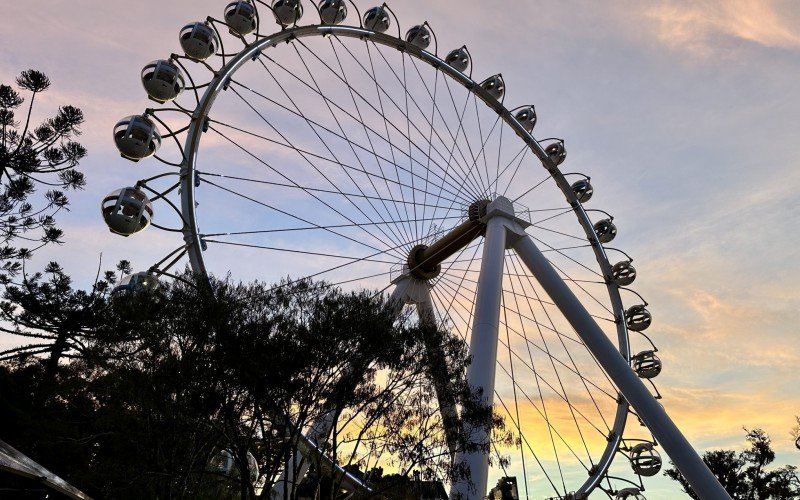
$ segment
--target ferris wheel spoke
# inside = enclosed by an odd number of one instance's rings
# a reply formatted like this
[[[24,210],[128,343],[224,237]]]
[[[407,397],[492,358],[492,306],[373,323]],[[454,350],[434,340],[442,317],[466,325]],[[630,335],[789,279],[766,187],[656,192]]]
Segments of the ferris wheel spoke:
[[[530,398],[525,390],[517,382],[516,387],[520,392],[543,419],[553,435],[557,436],[562,443],[570,452],[577,461],[588,471],[589,467],[586,466],[583,461],[576,453],[565,437],[560,433],[546,413],[539,409],[535,402]],[[453,322],[453,327],[465,341],[468,337],[466,332],[462,330],[459,324],[470,325],[472,320],[471,312],[472,308],[468,309],[469,317],[465,318],[457,309],[455,311],[459,318],[459,322]],[[569,405],[571,405],[553,386],[544,379],[538,371],[532,371],[538,383],[539,379],[546,384],[552,391]],[[531,453],[535,455],[536,453],[524,433],[520,436],[528,447]],[[498,360],[497,365],[500,369],[508,375],[508,372],[503,363]],[[506,406],[501,395],[495,391],[495,395],[504,407]],[[441,298],[438,291],[434,291],[440,302],[447,302]],[[554,455],[559,464],[557,449],[554,444]],[[577,411],[590,425],[594,425],[578,410]],[[544,474],[549,476],[545,467],[539,462]],[[458,291],[451,288],[452,293],[462,295]],[[513,415],[507,411],[509,417],[513,419]],[[465,326],[467,332],[470,330],[469,326]],[[506,346],[500,338],[500,343],[504,346]],[[602,434],[598,427],[596,430]],[[550,441],[555,442],[553,437]],[[542,403],[546,405],[543,398]]]
[[[459,126],[455,134],[452,131],[449,124],[449,120],[445,117],[441,109],[435,105],[435,109],[440,120],[450,136],[449,142],[451,142],[453,146],[447,147],[447,142],[436,132],[437,137],[443,146],[447,148],[449,157],[448,166],[452,163],[457,166],[465,182],[469,179],[471,186],[478,192],[478,197],[482,197],[488,194],[488,189],[481,186],[481,181],[477,180],[468,165],[478,162],[476,157],[470,153],[472,158],[472,163],[467,159],[458,143],[458,139],[463,129],[466,112],[466,103],[468,103],[469,94],[464,107],[460,114],[455,104],[453,95],[445,78],[445,83],[447,87],[448,93],[453,101],[454,107],[454,111],[458,117],[458,122]],[[435,101],[436,93],[432,93],[425,79],[422,75],[415,61],[411,59],[418,75],[429,96]],[[435,122],[432,118],[428,123],[432,130],[436,131]],[[456,159],[454,153],[457,149],[463,164]],[[384,58],[391,72],[392,70],[391,65]],[[467,145],[469,148],[469,141]]]
[[[532,347],[539,351],[546,357],[570,372],[584,382],[590,385],[607,396],[613,401],[616,401],[617,395],[611,393],[599,386],[586,376],[581,373],[568,351],[567,353],[573,366],[568,365],[565,361],[554,355],[547,349],[538,344],[527,336],[526,330],[524,326],[519,330],[508,323],[504,323],[508,331],[515,334],[526,344],[528,348]],[[513,355],[517,357],[524,363],[524,365],[532,371],[536,370],[531,360],[530,366],[518,353]],[[511,313],[519,312],[511,309]]]
[[[530,227],[553,234],[555,234],[569,238],[574,240],[583,241],[587,240],[586,236],[581,237],[570,234],[560,231],[542,226],[534,224],[533,223]]]
[[[231,232],[211,233],[205,233],[199,235],[202,237],[236,236],[243,235],[268,234],[290,232],[297,232],[334,229],[351,228],[355,228],[363,226],[393,224],[393,222],[375,223],[344,224],[325,226],[314,226],[304,227],[284,228],[264,230]],[[413,220],[409,221],[414,223],[458,219],[461,217],[449,217],[447,218],[434,218]]]
[[[580,262],[563,252],[566,250],[577,248],[581,248],[584,246],[569,247],[565,248],[557,249],[551,246],[547,243],[540,239],[532,235],[528,235],[537,242],[545,246],[547,250],[555,252],[576,264],[580,266],[584,269],[603,279],[605,279],[603,275],[595,270]]]
[[[505,196],[505,192],[500,193],[500,179],[504,178],[509,169],[513,167],[516,161],[517,166],[515,172],[519,169],[531,151],[529,146],[526,143],[517,153],[500,168],[501,163],[502,151],[498,151],[498,165],[496,169],[497,171],[494,182],[495,186],[492,192]],[[500,145],[499,149],[502,149],[502,133],[506,123],[503,123],[503,129],[501,129]],[[509,184],[514,181],[514,175],[512,175]]]
[[[406,78],[406,71],[405,54],[402,54],[403,80],[403,88],[405,92],[405,115],[410,116],[408,103],[409,99],[409,95]],[[412,155],[411,136],[411,121],[410,119],[406,121],[406,134],[408,138],[408,155],[410,159]],[[416,197],[416,191],[413,187],[414,183],[412,175],[412,202],[414,202],[413,209],[415,218],[417,217]],[[413,162],[410,162],[409,167],[413,173]],[[432,147],[432,144],[429,140],[429,151]],[[418,232],[416,235],[417,239],[419,238]]]
[[[473,183],[469,188],[466,185],[468,178],[468,170],[461,167],[462,178],[459,185],[459,189],[468,189],[475,199],[482,197],[482,189],[477,185]],[[408,94],[406,87],[406,97],[410,97],[415,106],[427,124],[434,132],[442,146],[447,146],[433,124],[427,120],[427,116],[414,98]],[[371,44],[384,62],[386,67],[394,77],[397,82],[403,83],[392,65],[388,60],[381,50],[380,51],[373,41]],[[372,71],[372,77],[378,87],[402,114],[402,109],[397,104],[388,92],[379,84],[375,75],[374,64],[370,58]],[[449,171],[450,164],[460,165],[453,155],[451,150],[447,157],[446,164]],[[405,118],[418,130],[415,121],[406,113]],[[340,40],[340,42],[345,48],[350,53],[351,57],[355,57]],[[369,55],[371,53],[368,42],[367,48]],[[401,57],[405,58],[405,53],[401,51]],[[443,158],[445,157],[436,149],[437,153]],[[427,83],[423,81],[423,84],[427,87]],[[462,155],[462,159],[466,160]],[[436,165],[440,168],[442,166]]]
[[[477,181],[472,173],[473,169],[469,167],[469,162],[464,156],[459,147],[459,153],[464,162],[463,166],[455,159],[452,147],[448,153],[448,168],[450,163],[454,163],[458,168],[462,178],[460,187],[464,188],[469,180],[470,184],[475,193],[476,199],[484,198],[488,196],[488,191],[479,175]],[[379,52],[386,66],[398,82],[400,78],[386,57],[382,52]],[[431,129],[435,131],[437,127],[423,114],[423,118]],[[415,99],[411,97],[412,101],[418,110],[423,111]],[[437,132],[437,137],[444,147],[446,147],[445,142]],[[464,116],[462,115],[459,120],[459,128],[463,128],[463,120]],[[450,128],[446,126],[447,121],[442,116],[442,121],[450,133]],[[454,148],[457,148],[457,140],[454,139]],[[401,55],[405,61],[405,53],[401,51]],[[423,80],[423,85],[427,88],[427,83]]]
[[[522,194],[516,197],[513,201],[513,203],[517,203],[520,199],[528,195],[552,179],[552,173],[542,180],[527,190]],[[511,184],[511,180],[507,186],[506,191],[510,188]]]
[[[336,155],[311,122],[302,112],[299,107],[273,73],[266,66],[263,61],[259,60],[260,64],[267,72],[281,89],[283,93],[292,104],[296,111],[324,146],[327,151],[339,165],[341,163]],[[299,153],[302,158],[323,178],[335,189],[341,190],[318,166],[305,155]],[[257,114],[286,142],[294,146],[282,132],[275,127],[260,113]],[[359,212],[371,222],[374,222],[361,208],[358,204],[348,198],[348,202]],[[350,175],[347,169],[342,169],[353,183],[360,190],[358,184]],[[388,235],[385,231],[381,230],[385,237],[396,242],[392,237]],[[346,141],[350,142],[346,134],[343,134]],[[335,208],[326,204],[329,208],[338,212]],[[241,98],[241,96],[234,88],[234,92]]]
[[[591,455],[576,415],[576,409],[570,401],[561,376],[552,357],[548,356],[559,386],[564,398],[568,406],[574,423],[584,447],[590,463],[592,462]],[[555,330],[557,329],[552,317],[548,312],[546,307],[541,308],[551,327]],[[538,329],[542,342],[549,355],[550,350],[542,330]],[[536,288],[532,286],[532,290],[538,301],[541,305],[542,301]],[[531,306],[531,313],[535,319],[537,317]],[[595,427],[602,435],[602,431]]]
[[[363,262],[367,259],[371,259],[383,255],[387,255],[393,252],[400,250],[403,246],[398,246],[391,248],[362,257],[357,260],[331,267],[302,277],[294,280],[290,280],[274,287],[269,290],[273,291],[291,286],[299,282],[315,279],[330,273],[341,270],[347,267]],[[376,297],[381,295],[394,285],[391,283],[375,294]],[[448,231],[441,231],[433,235],[438,236],[447,232]]]
[[[504,121],[501,126],[498,144],[497,159],[497,164],[494,179],[495,186],[492,190],[496,193],[498,189],[498,185],[501,174],[500,166],[503,149],[503,133],[506,126]],[[513,162],[516,156],[510,160]]]
[[[598,412],[607,430],[611,430],[601,411],[592,391],[587,387],[590,385],[604,394],[609,397],[612,401],[616,401],[617,396],[600,387],[589,378],[581,374],[580,370],[570,350],[564,340],[566,336],[559,334],[557,337],[564,351],[567,355],[570,361],[571,367],[557,358],[552,358],[565,368],[577,375]],[[535,343],[528,344],[529,341],[525,327],[525,321],[519,320],[522,327],[522,334],[526,342],[530,354],[530,345],[539,348]],[[521,319],[523,316],[518,302],[516,302],[516,310]],[[513,260],[510,260],[510,264],[514,267],[516,272],[517,263]],[[522,286],[522,281],[517,271],[516,278]],[[585,353],[586,347],[583,343],[579,343]],[[514,288],[514,279],[512,277],[509,281]],[[518,298],[515,294],[515,302]]]
[[[546,413],[539,409],[537,405],[533,402],[524,390],[518,384],[515,386],[519,387],[529,402],[543,418],[547,424],[550,434],[551,432],[551,442],[555,440],[552,436],[555,433],[572,454],[581,464],[587,471],[589,470],[565,438],[554,427]],[[531,452],[535,455],[535,452],[528,441],[524,434],[522,434],[521,438],[529,448]],[[454,323],[454,327],[458,330],[462,337],[466,339],[466,334],[460,331],[458,323]],[[469,325],[472,319],[464,319],[462,316],[461,320],[462,324]],[[533,372],[537,382],[541,379],[541,375],[536,371]],[[554,393],[559,394],[547,381],[542,379],[550,388]],[[577,411],[590,425],[594,425],[578,410]],[[554,453],[560,468],[560,463],[558,460],[558,455],[557,450],[554,446]],[[496,393],[498,398],[503,406],[506,406],[501,397],[502,396]],[[507,373],[507,371],[502,363],[498,362],[498,366],[500,366],[503,371]],[[546,469],[539,462],[545,475],[548,475]],[[434,293],[438,296],[439,292],[434,289]],[[563,397],[561,397],[570,405],[572,404]],[[544,402],[544,398],[542,398],[542,403],[545,404],[544,408],[546,409],[546,404]],[[461,294],[454,290],[454,295]],[[594,426],[598,432],[602,434],[600,430]],[[461,317],[461,312],[457,314]],[[454,299],[451,299],[451,305]],[[469,309],[470,313],[473,309]],[[441,298],[439,300],[444,302]],[[511,416],[510,412],[507,413]]]
[[[355,147],[363,151],[370,152],[368,148],[337,133],[331,129],[313,120],[303,116],[295,111],[267,96],[235,80],[231,80],[231,84],[237,85],[245,89],[264,100],[296,116],[308,121],[328,133],[347,142],[351,142]],[[444,189],[444,186],[454,187],[447,179],[437,176],[442,185],[440,187],[450,195],[459,200],[465,204],[471,203],[471,200],[458,191],[453,191],[449,189]],[[390,144],[386,138],[371,127],[367,127],[370,132],[376,137],[391,145],[392,152],[399,149],[395,146]],[[406,168],[387,158],[381,157],[382,160],[391,165],[398,170],[410,174]],[[352,118],[348,111],[342,109],[342,112],[346,114]],[[402,181],[397,180],[398,185],[402,185]],[[325,95],[320,97],[326,99]],[[400,150],[402,154],[406,153]],[[418,160],[414,160],[419,164]],[[331,103],[335,106],[337,104]],[[303,84],[307,85],[304,81]]]
[[[284,173],[276,169],[266,162],[224,134],[219,131],[215,131],[221,136],[236,147],[290,183],[296,186],[308,195],[326,207],[352,224],[356,223],[355,221],[327,202],[313,192],[294,181]],[[303,222],[311,224],[308,220],[293,215],[287,212],[268,205],[264,203],[228,189],[222,187],[210,181],[206,180],[206,182],[237,196],[245,198],[255,203],[280,212],[298,219]],[[372,233],[362,227],[362,230],[376,241],[381,242],[382,240]],[[365,245],[363,242],[344,236],[337,232],[331,231],[332,233],[359,243]],[[354,202],[345,196],[334,184],[333,188],[352,203]],[[386,236],[391,241],[397,244],[393,239]],[[382,233],[386,234],[382,229]]]
[[[490,196],[490,178],[488,161],[486,157],[486,145],[491,135],[491,133],[487,134],[486,139],[484,137],[483,127],[481,123],[480,114],[478,106],[477,98],[474,93],[471,95],[474,106],[476,122],[479,134],[479,138],[481,147],[478,151],[478,160],[470,168],[475,169],[480,179],[481,175],[480,168],[478,165],[478,161],[482,160],[485,175],[486,173],[486,194]],[[499,114],[492,127],[492,133],[493,133],[498,123],[501,122]]]
[[[512,350],[509,329],[506,327],[506,340],[512,385],[512,393],[514,405],[515,425],[520,441],[520,451],[526,495],[528,491],[527,477],[527,473],[524,448],[521,443],[522,435],[521,420],[519,408],[519,402],[517,392],[517,384],[515,375]],[[501,294],[501,306],[504,320],[506,324],[509,324],[507,317],[507,309],[505,303],[505,294]],[[508,477],[508,474],[504,472],[505,476]]]
[[[332,194],[341,194],[342,191],[327,190],[323,189],[306,187],[295,184],[284,184],[272,181],[266,181],[258,179],[254,179],[208,172],[198,172],[198,174],[205,175],[210,175],[251,182],[283,187],[302,189],[307,189],[311,191]],[[214,120],[210,120],[210,123],[217,124],[238,132],[281,146],[294,150],[291,146],[255,133],[221,122]],[[338,163],[334,160],[321,155],[316,154],[304,149],[298,148],[297,150],[311,157],[337,165],[352,170],[359,170],[355,167],[342,163]],[[378,178],[392,184],[397,184],[397,181],[374,173],[369,172],[366,174],[373,178]],[[368,198],[396,203],[401,203],[400,200],[379,196],[369,197]],[[427,206],[436,209],[449,209],[452,205],[429,205]],[[222,136],[224,135],[211,124],[210,130]],[[358,197],[362,195],[355,193],[344,193],[344,195],[352,197]],[[455,200],[441,197],[439,199],[455,204]],[[406,184],[399,183],[400,187],[410,187]],[[227,139],[230,143],[233,140]]]
[[[236,197],[244,199],[254,204],[287,216],[307,224],[317,227],[322,227],[311,221],[299,216],[246,195],[224,187],[207,179],[206,178],[205,183],[217,188]],[[329,233],[366,247],[372,250],[381,252],[381,249],[356,238],[350,237],[332,229],[323,229]],[[355,225],[380,242],[381,240],[373,235],[362,226],[347,218],[350,223]],[[403,258],[403,254],[399,252],[395,252],[398,258]]]
[[[460,111],[451,87],[448,80],[444,80],[454,112],[459,116],[459,126],[453,139],[454,143],[453,148],[458,150],[466,164],[477,165],[478,158],[473,151],[471,143],[467,136],[467,132],[464,126],[464,119],[466,115],[470,100],[470,93],[466,95],[463,106],[461,107]],[[458,147],[458,141],[462,134],[468,152],[471,159],[471,164],[465,157],[459,145]],[[474,177],[473,170],[468,168],[467,171],[469,175]],[[482,192],[487,191],[484,188]]]
[[[537,226],[545,222],[551,221],[568,214],[572,214],[575,210],[571,208],[562,208],[560,213],[553,215],[543,219],[537,220],[532,222],[532,225]]]
[[[474,184],[470,185],[467,184],[468,177],[462,169],[462,177],[460,178],[451,173],[449,168],[452,163],[458,166],[458,162],[450,152],[446,157],[431,142],[430,144],[433,150],[444,160],[446,166],[444,169],[437,161],[432,161],[440,170],[444,172],[445,177],[450,177],[458,183],[457,191],[467,191],[473,199],[480,198],[482,190]],[[382,93],[402,115],[404,109],[393,99],[391,94],[378,82],[371,50],[369,44],[367,46],[367,51],[370,63],[370,70],[367,69],[350,50],[350,49],[339,40],[340,45],[344,48],[355,62],[367,75],[375,84],[379,99]],[[385,62],[397,81],[401,82],[400,78],[388,62],[383,54],[381,50],[376,50]],[[415,121],[408,116],[403,116],[420,135],[424,135],[421,130],[417,127]],[[424,120],[427,122],[427,118],[422,110],[411,96],[412,101],[422,115]],[[428,123],[441,143],[444,144],[437,132],[435,127]],[[383,106],[381,109],[382,116],[385,116]]]
[[[520,433],[520,448],[523,449],[523,444],[528,448],[530,452],[555,494],[561,497],[561,493],[548,472],[546,468],[526,437],[524,433]],[[516,426],[519,428],[519,419],[515,421],[511,412],[505,402],[496,391],[495,396],[499,401],[505,412]],[[526,490],[527,495],[527,477],[525,478]]]
[[[400,175],[396,158],[394,152],[395,146],[392,144],[391,135],[389,128],[389,122],[386,117],[386,113],[381,95],[381,91],[375,75],[371,52],[369,52],[369,47],[367,46],[368,53],[370,64],[372,68],[372,78],[376,86],[376,92],[380,111],[380,115],[382,119],[387,140],[389,144],[395,170],[398,180],[400,179]],[[393,123],[393,128],[400,132],[401,136],[404,134]],[[409,160],[411,165],[413,165],[412,155],[409,152]],[[406,211],[406,217],[408,218],[407,204],[402,205]],[[401,189],[401,200],[406,201],[402,190]],[[409,171],[412,179],[413,179],[414,174],[413,169]],[[410,143],[411,139],[409,136],[408,140]]]
[[[364,67],[362,63],[346,46],[342,44],[351,56],[368,76],[375,85],[378,102],[378,107],[352,86],[316,53],[306,46],[302,41],[298,40],[299,44],[307,49],[309,53],[331,72],[335,77],[341,81],[374,112],[381,117],[385,131],[386,137],[369,127],[370,131],[378,137],[389,144],[394,161],[390,162],[396,170],[399,180],[399,171],[407,171],[413,178],[422,179],[419,175],[409,171],[399,165],[394,154],[397,150],[400,154],[407,155],[404,150],[391,141],[390,127],[405,140],[410,140],[415,149],[423,156],[427,156],[424,149],[420,146],[395,124],[386,118],[386,110],[383,103],[383,96],[388,97],[397,110],[402,113],[402,108],[392,99],[390,94],[383,89],[375,76],[374,65],[371,59],[371,52],[367,45],[367,51],[372,69],[371,73]],[[336,103],[331,103],[354,120],[353,115]],[[439,180],[452,188],[456,187],[444,177],[439,176]],[[443,170],[440,164],[431,157],[427,158],[441,170]],[[412,123],[419,134],[424,137],[423,133]],[[291,75],[291,71],[276,63]],[[411,159],[419,166],[424,166],[418,161]],[[308,85],[301,80],[300,80],[301,85]],[[461,188],[456,188],[456,192],[461,192]],[[441,156],[436,148],[433,149]],[[324,100],[327,96],[321,95]],[[364,120],[355,120],[362,123]]]
[[[582,374],[573,361],[566,347],[564,347],[574,366],[570,367],[567,363],[551,352],[548,348],[544,347],[529,339],[525,333],[520,331],[506,323],[502,324],[510,331],[521,338],[529,347],[531,346],[540,351],[553,362],[557,363],[585,382],[593,386],[598,390],[602,392],[612,400],[616,401],[617,396],[610,393],[598,386],[588,378]],[[582,343],[550,327],[541,324],[523,315],[517,310],[507,308],[517,315],[521,318],[533,323],[538,327],[543,327],[560,337],[566,338],[585,348]],[[459,291],[458,283],[451,279],[446,280],[448,290],[453,293],[454,300],[458,295],[462,299],[473,304],[471,299]],[[516,354],[514,355],[532,371],[536,371],[533,365],[527,365],[527,362]],[[447,306],[447,311],[451,310],[452,302]],[[546,346],[546,339],[542,342]],[[524,321],[520,321],[524,326]],[[502,297],[508,294],[504,293]]]
[[[432,100],[431,115],[431,124],[435,118],[436,100],[436,92],[438,88],[439,76],[439,71],[435,72],[434,85],[434,96]],[[425,171],[425,186],[423,191],[427,193],[429,186],[429,176],[431,165],[430,160],[428,160]],[[430,158],[432,151],[432,144],[434,129],[431,125],[428,137],[429,148],[427,157]],[[422,217],[425,218],[427,209],[426,203],[422,205]],[[424,196],[425,202],[429,201],[426,193]],[[413,59],[409,60],[413,63]]]
[[[348,80],[340,57],[334,46],[333,41],[329,39],[329,44],[334,54],[341,73],[340,77],[344,82],[347,87],[351,100],[358,115],[358,121],[362,127],[377,165],[385,182],[387,190],[391,193],[391,190],[379,156],[377,153],[368,128],[365,123],[364,117],[358,104],[355,95],[353,87]],[[395,200],[394,208],[398,219],[402,219],[397,204]],[[404,184],[399,182],[399,175],[398,177],[398,184],[401,194]],[[311,50],[301,42],[300,43],[307,50]],[[413,174],[412,177],[412,186],[405,186],[413,189]],[[428,162],[430,165],[430,150],[428,156]],[[426,180],[429,171],[426,168]],[[427,191],[425,191],[426,200],[427,202]],[[409,162],[413,167],[413,160]],[[404,208],[406,203],[403,203]],[[331,69],[332,72],[336,72]]]
[[[432,93],[425,79],[422,75],[416,63],[412,58],[411,60],[413,64],[421,82],[425,88],[434,105],[434,109],[450,138],[449,142],[453,145],[447,146],[448,143],[440,136],[435,125],[435,115],[428,122],[431,128],[436,134],[438,141],[445,147],[448,152],[448,156],[447,169],[452,164],[459,168],[460,173],[463,178],[463,182],[471,181],[471,187],[481,193],[483,189],[475,185],[475,179],[467,165],[471,164],[466,158],[458,143],[458,139],[463,127],[463,122],[466,112],[466,105],[459,116],[457,108],[455,110],[458,117],[459,126],[455,134],[453,133],[448,120],[444,115],[442,111],[436,103],[438,95],[435,88]],[[463,162],[463,165],[455,158],[454,153],[457,149]],[[448,90],[452,100],[453,98],[448,85]],[[473,156],[473,163],[476,161]],[[447,86],[447,80],[445,79],[445,83]]]
[[[363,195],[356,193],[345,192],[319,188],[314,188],[306,186],[300,186],[296,184],[283,183],[258,179],[200,171],[196,173],[201,177],[216,177],[226,179],[290,189],[297,190],[307,190],[313,192],[356,198],[364,197],[374,200],[400,202],[390,198],[386,198],[375,196]],[[448,220],[459,220],[463,218],[462,216],[436,217],[433,216],[438,209],[445,210],[450,208],[444,205],[424,204],[421,203],[422,206],[432,209],[431,217],[415,220],[420,222],[424,222]],[[382,223],[373,223],[376,225],[384,224],[389,225],[405,221],[399,219],[395,220],[389,220]],[[409,222],[415,222],[413,219]]]
[[[481,244],[476,244],[472,253],[469,259],[465,259],[469,262],[470,267],[476,260],[478,253],[481,248]],[[449,317],[457,295],[453,295],[453,299],[446,306],[443,311],[445,316]],[[463,254],[469,250],[469,247],[465,247],[456,257],[453,261],[448,264],[448,269],[452,270],[453,264],[457,262]],[[463,279],[465,275],[462,275],[461,280],[456,285],[457,289],[463,286]],[[442,279],[448,274],[446,273],[442,274],[440,279]],[[432,288],[433,291],[437,290],[435,285]]]
[[[206,240],[207,243],[235,246],[249,248],[278,252],[282,252],[296,254],[310,255],[324,257],[347,260],[357,262],[367,262],[394,265],[393,261],[382,260],[371,258],[348,256],[319,252],[309,251],[298,249],[275,247],[237,242],[231,242],[216,240]]]
[[[322,90],[313,74],[309,68],[304,58],[302,58],[299,50],[294,43],[292,46],[298,56],[315,87],[317,92],[321,95],[323,94]],[[347,137],[347,133],[332,108],[328,100],[325,100],[325,105],[336,124],[340,132],[343,136]],[[372,183],[372,178],[366,174],[366,169],[351,141],[348,138],[347,142],[361,168],[361,172],[365,174],[368,180]],[[362,195],[366,195],[358,182],[356,182],[346,169],[342,169]],[[378,210],[367,197],[368,202],[375,213],[385,222],[385,220],[379,210]],[[325,144],[326,149],[337,162],[340,162],[329,146]],[[413,240],[408,232],[405,235],[407,241]],[[395,233],[395,237],[399,240],[404,239],[399,234]],[[376,194],[380,194],[373,183],[372,187]],[[384,204],[384,209],[389,213],[388,207]],[[413,185],[413,176],[412,178],[412,187]],[[410,219],[406,216],[406,220]],[[401,228],[404,225],[400,224]]]

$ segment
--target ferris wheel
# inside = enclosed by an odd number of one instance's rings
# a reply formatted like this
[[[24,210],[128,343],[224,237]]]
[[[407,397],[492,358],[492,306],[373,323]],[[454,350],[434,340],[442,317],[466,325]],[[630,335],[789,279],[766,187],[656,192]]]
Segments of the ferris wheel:
[[[454,460],[467,465],[473,484],[451,484],[454,497],[482,498],[497,478],[515,475],[525,498],[581,499],[602,491],[611,498],[643,498],[643,478],[660,473],[662,447],[703,498],[729,498],[663,410],[653,381],[663,369],[658,350],[646,332],[653,321],[645,300],[630,288],[638,275],[628,254],[609,246],[618,234],[613,216],[590,205],[598,199],[589,176],[569,167],[564,139],[536,139],[533,131],[543,127],[533,104],[506,105],[506,82],[501,74],[481,78],[467,46],[445,51],[427,21],[404,30],[387,4],[363,10],[345,0],[324,0],[312,9],[298,0],[240,1],[228,4],[219,17],[185,25],[178,36],[183,53],[147,64],[140,75],[147,95],[157,106],[119,121],[113,136],[122,157],[135,161],[153,157],[164,169],[104,198],[101,213],[112,232],[129,237],[151,226],[174,236],[174,244],[148,271],[125,278],[125,288],[148,288],[186,259],[195,273],[278,280],[286,276],[324,280],[334,286],[376,288],[390,294],[393,302],[416,310],[421,320],[434,321],[458,333],[471,346],[468,379],[504,417],[515,439],[515,446],[490,445],[485,453],[454,453]],[[323,453],[318,445],[332,429],[323,421],[307,431],[304,453]],[[458,409],[447,403],[446,387],[437,387],[442,418],[458,426]],[[370,490],[369,483],[350,477],[350,488]],[[286,481],[275,487],[283,491],[297,486]]]

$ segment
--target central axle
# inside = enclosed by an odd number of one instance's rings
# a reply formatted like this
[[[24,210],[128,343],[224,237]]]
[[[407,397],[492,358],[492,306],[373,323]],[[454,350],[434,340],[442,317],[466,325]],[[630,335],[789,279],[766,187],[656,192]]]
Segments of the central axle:
[[[456,227],[440,239],[429,246],[423,244],[415,246],[410,252],[407,261],[409,271],[413,277],[423,280],[435,279],[441,272],[441,263],[467,246],[478,237],[485,235],[486,225],[481,220],[486,214],[490,200],[484,199],[472,203],[468,210],[468,220]]]

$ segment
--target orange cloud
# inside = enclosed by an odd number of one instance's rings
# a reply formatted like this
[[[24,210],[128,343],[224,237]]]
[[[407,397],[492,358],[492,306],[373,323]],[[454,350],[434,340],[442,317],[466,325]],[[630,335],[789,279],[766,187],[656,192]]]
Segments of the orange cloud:
[[[710,56],[714,52],[716,39],[720,35],[733,37],[769,47],[795,48],[800,47],[800,30],[788,23],[779,6],[772,0],[709,0],[702,2],[694,2],[690,5],[668,0],[648,9],[645,14],[647,18],[654,22],[658,39],[671,48],[685,50],[696,56]]]

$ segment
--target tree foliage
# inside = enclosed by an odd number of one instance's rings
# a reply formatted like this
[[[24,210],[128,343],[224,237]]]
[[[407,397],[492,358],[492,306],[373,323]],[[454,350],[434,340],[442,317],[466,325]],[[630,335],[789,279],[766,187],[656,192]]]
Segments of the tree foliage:
[[[213,280],[210,287],[188,275],[151,293],[112,293],[96,324],[69,348],[81,354],[62,366],[55,377],[47,377],[48,364],[33,357],[4,364],[0,390],[14,396],[1,401],[2,427],[10,443],[35,458],[50,457],[41,463],[90,494],[107,498],[267,498],[274,482],[303,479],[290,476],[298,450],[305,446],[302,435],[321,421],[331,421],[330,430],[317,441],[323,452],[312,459],[314,477],[326,479],[325,498],[335,498],[341,476],[331,473],[333,464],[365,472],[380,462],[390,464],[401,475],[419,474],[427,478],[463,477],[464,472],[452,466],[428,368],[431,359],[425,342],[434,338],[451,369],[450,384],[467,430],[478,425],[501,427],[502,422],[469,390],[463,376],[468,360],[464,343],[447,332],[413,322],[371,292],[347,292],[308,281],[286,282],[278,286],[234,284],[227,280]],[[35,425],[44,426],[55,441],[72,443],[71,464],[61,463],[57,452],[37,453]],[[50,300],[62,277],[57,271],[49,281],[36,285],[36,299],[50,307],[71,309],[70,302]],[[222,473],[211,465],[224,449],[234,457],[235,471]],[[485,444],[472,442],[469,431],[459,434],[459,449],[476,450]],[[34,390],[41,396],[27,402],[24,390]],[[60,283],[62,295],[70,288]]]
[[[109,295],[119,276],[113,271],[106,271],[102,277],[98,274],[89,291],[73,288],[73,280],[57,262],[50,262],[42,273],[28,275],[23,272],[19,283],[9,280],[0,304],[0,331],[24,339],[22,345],[0,352],[0,361],[37,355],[46,356],[46,371],[52,377],[63,358],[81,357],[92,344],[96,332],[107,308]],[[130,264],[123,260],[117,266],[117,273],[126,274],[130,272]]]
[[[787,499],[800,498],[800,478],[797,473],[797,468],[790,465],[771,469],[767,468],[776,458],[768,435],[761,429],[745,430],[749,448],[738,453],[730,450],[718,450],[707,452],[703,455],[703,460],[732,498],[746,500]],[[666,476],[680,483],[684,490],[691,498],[699,499],[681,473],[674,466],[665,472]]]
[[[10,85],[0,84],[0,194],[0,280],[16,275],[21,269],[20,261],[29,257],[33,251],[47,244],[61,242],[62,232],[56,225],[54,216],[60,211],[67,208],[69,201],[63,190],[82,188],[85,184],[84,175],[76,169],[79,162],[87,153],[84,147],[74,140],[80,133],[80,127],[84,120],[82,110],[69,105],[61,106],[53,116],[36,125],[32,120],[34,104],[37,96],[50,88],[51,82],[45,74],[35,70],[26,70],[16,80],[16,84],[21,90],[30,94],[27,106],[23,107],[26,99]],[[41,201],[31,200],[40,185],[49,187]],[[16,245],[20,240],[25,242],[23,246]],[[23,117],[16,115],[21,109]]]

